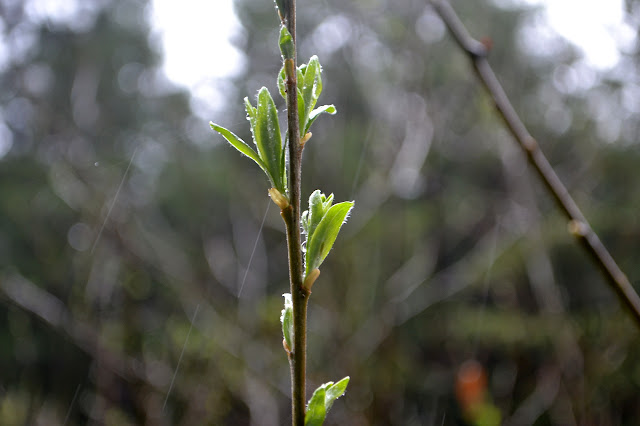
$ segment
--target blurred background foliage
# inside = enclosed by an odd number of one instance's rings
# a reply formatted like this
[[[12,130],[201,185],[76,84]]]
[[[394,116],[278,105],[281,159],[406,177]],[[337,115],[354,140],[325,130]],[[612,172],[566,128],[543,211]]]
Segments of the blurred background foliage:
[[[151,35],[147,1],[107,0],[77,3],[56,19],[38,13],[32,2],[1,0],[0,5],[0,375],[0,424],[280,425],[289,423],[289,375],[278,318],[288,284],[284,228],[275,206],[270,206],[263,174],[207,128],[210,119],[250,138],[241,99],[266,84],[274,94],[280,62],[277,44],[278,22],[271,1],[235,0],[242,30],[233,42],[246,54],[246,68],[222,92],[216,116],[203,117],[188,93],[170,84],[162,75],[160,43]],[[300,62],[317,53],[324,67],[323,103],[335,103],[339,115],[322,118],[305,150],[303,192],[320,189],[357,204],[315,286],[309,312],[309,388],[350,374],[349,392],[335,404],[327,424],[382,425],[478,424],[498,418],[505,424],[611,425],[634,424],[640,416],[640,349],[638,331],[591,262],[566,231],[566,224],[508,136],[462,54],[426,1],[300,1],[298,30]],[[473,35],[493,39],[491,60],[509,95],[594,227],[635,284],[640,276],[640,252],[639,49],[635,39],[612,70],[598,71],[585,66],[580,51],[559,37],[533,38],[528,28],[537,10],[497,1],[452,3]],[[640,6],[630,1],[625,4],[626,20],[638,34]],[[476,395],[487,410],[476,417],[467,405]]]

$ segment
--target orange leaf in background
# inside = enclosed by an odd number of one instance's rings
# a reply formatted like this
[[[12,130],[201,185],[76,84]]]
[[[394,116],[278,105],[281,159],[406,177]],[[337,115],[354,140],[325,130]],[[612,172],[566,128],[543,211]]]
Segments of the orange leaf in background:
[[[466,412],[472,411],[477,407],[484,402],[487,390],[487,375],[482,365],[478,362],[474,360],[467,360],[459,369],[456,381],[456,395],[461,408]]]

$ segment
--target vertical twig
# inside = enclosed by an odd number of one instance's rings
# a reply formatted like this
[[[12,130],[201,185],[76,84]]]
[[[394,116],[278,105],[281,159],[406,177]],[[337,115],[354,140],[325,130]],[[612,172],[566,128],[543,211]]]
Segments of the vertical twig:
[[[448,2],[441,0],[430,0],[460,48],[466,53],[472,62],[475,72],[494,101],[497,109],[513,136],[525,152],[529,163],[535,170],[561,209],[569,219],[569,230],[582,244],[603,272],[622,303],[628,308],[638,326],[640,326],[640,298],[627,278],[589,224],[577,205],[541,150],[537,142],[530,134],[510,102],[486,58],[488,50],[485,45],[471,37],[464,25]]]
[[[302,147],[299,136],[296,70],[297,66],[297,47],[293,60],[293,72],[288,72],[286,80],[288,131],[289,168],[288,180],[290,205],[281,212],[287,228],[287,240],[289,259],[290,291],[292,296],[294,331],[294,346],[289,354],[291,370],[292,402],[292,425],[297,426],[303,426],[305,417],[306,391],[306,327],[307,305],[309,293],[303,286],[303,273],[304,269],[301,244],[300,209],[301,187],[301,169]],[[296,46],[296,7],[295,0],[285,0],[283,18]]]

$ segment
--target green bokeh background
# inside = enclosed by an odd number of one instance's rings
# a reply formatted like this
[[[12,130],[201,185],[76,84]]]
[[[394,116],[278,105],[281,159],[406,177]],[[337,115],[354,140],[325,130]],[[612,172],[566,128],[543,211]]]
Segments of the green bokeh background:
[[[71,23],[32,19],[25,2],[0,1],[1,33],[8,53],[0,77],[0,138],[12,147],[0,160],[0,425],[189,425],[279,425],[289,423],[289,371],[278,318],[288,286],[284,225],[267,196],[268,183],[259,169],[207,128],[209,119],[250,140],[242,99],[265,85],[275,94],[279,67],[278,20],[271,1],[235,0],[242,28],[234,42],[246,55],[246,66],[237,78],[223,82],[214,115],[206,118],[189,94],[162,79],[160,46],[149,35],[148,2],[135,0],[105,0],[81,5]],[[304,152],[303,195],[318,189],[357,204],[315,283],[309,309],[308,395],[320,383],[351,376],[348,392],[332,408],[327,425],[417,425],[468,424],[455,393],[458,370],[468,360],[478,360],[487,378],[486,398],[507,425],[633,425],[640,416],[639,332],[588,257],[568,234],[566,224],[506,131],[466,61],[426,1],[299,1],[299,60],[318,54],[324,67],[322,103],[335,103],[338,115],[320,117]],[[580,52],[558,36],[540,40],[532,51],[524,41],[539,9],[516,7],[505,1],[454,2],[454,6],[473,35],[493,40],[490,60],[515,106],[598,233],[637,288],[640,249],[639,46],[623,51],[617,67],[602,72],[586,67]],[[626,20],[637,34],[640,23],[640,8],[635,1],[624,3]]]

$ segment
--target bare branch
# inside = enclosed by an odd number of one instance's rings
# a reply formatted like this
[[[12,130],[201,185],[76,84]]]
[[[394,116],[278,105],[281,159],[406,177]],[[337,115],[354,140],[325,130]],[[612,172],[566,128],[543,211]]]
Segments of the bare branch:
[[[473,39],[448,2],[441,0],[430,0],[460,47],[469,57],[476,73],[493,99],[497,109],[511,133],[525,152],[529,163],[535,170],[569,220],[569,230],[582,244],[605,274],[608,281],[624,305],[629,309],[637,324],[640,328],[640,298],[624,274],[592,228],[541,150],[537,142],[530,134],[513,107],[486,58],[489,49],[479,41]]]

